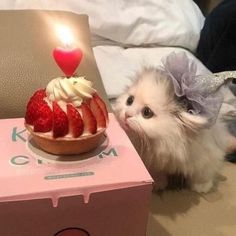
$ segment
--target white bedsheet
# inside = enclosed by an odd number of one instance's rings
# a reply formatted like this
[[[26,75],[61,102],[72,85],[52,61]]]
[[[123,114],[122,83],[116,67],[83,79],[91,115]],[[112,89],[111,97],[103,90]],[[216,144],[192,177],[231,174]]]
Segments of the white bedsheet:
[[[192,0],[95,0],[0,0],[0,9],[34,9],[61,10],[87,14],[89,18],[90,27],[92,35],[92,43],[96,60],[108,97],[111,98],[118,96],[130,82],[130,78],[144,65],[159,66],[161,58],[173,51],[182,51],[184,48],[194,53],[199,39],[201,29],[204,23],[204,18],[200,10]],[[199,73],[204,73],[206,70],[199,62]]]
[[[205,74],[210,73],[208,69],[188,51],[184,49],[176,47],[165,47],[143,48],[127,48],[127,49],[117,46],[98,46],[93,48],[95,57],[98,65],[103,82],[109,98],[115,98],[123,92],[127,86],[129,86],[136,73],[141,70],[145,66],[152,66],[157,67],[161,65],[161,59],[166,56],[173,51],[178,52],[185,51],[188,56],[194,60],[196,60],[198,67],[197,74]]]
[[[152,44],[166,46],[180,46],[194,51],[199,38],[199,34],[204,22],[204,18],[201,12],[195,3],[191,0],[105,0],[22,0],[0,0],[0,9],[45,9],[71,11],[77,13],[83,13],[88,15],[92,34],[121,44],[130,45],[148,45]]]

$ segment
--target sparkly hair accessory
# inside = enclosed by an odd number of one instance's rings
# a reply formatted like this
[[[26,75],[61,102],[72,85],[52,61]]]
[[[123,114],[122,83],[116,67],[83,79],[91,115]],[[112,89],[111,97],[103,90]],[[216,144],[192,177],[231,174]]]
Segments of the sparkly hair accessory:
[[[191,108],[187,111],[196,115],[201,115],[207,117],[208,121],[207,127],[212,126],[215,122],[217,118],[219,111],[223,101],[223,97],[221,93],[217,92],[222,85],[226,82],[229,77],[221,75],[215,75],[211,73],[206,75],[196,75],[197,71],[197,67],[196,63],[187,56],[185,52],[181,53],[177,53],[173,52],[166,57],[162,62],[164,67],[164,71],[169,75],[173,82],[175,93],[177,97],[186,99],[191,106]]]

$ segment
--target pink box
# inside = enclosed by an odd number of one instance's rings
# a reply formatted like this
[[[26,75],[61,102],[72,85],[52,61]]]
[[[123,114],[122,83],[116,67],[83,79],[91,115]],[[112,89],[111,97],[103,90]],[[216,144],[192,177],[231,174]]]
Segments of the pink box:
[[[110,122],[107,132],[107,137],[102,145],[92,152],[84,155],[82,161],[77,160],[76,156],[61,157],[48,154],[38,149],[24,128],[24,122],[23,118],[0,120],[0,148],[1,152],[0,163],[0,236],[89,236],[145,236],[150,196],[152,188],[152,179],[125,133],[120,127],[113,115],[110,113]]]

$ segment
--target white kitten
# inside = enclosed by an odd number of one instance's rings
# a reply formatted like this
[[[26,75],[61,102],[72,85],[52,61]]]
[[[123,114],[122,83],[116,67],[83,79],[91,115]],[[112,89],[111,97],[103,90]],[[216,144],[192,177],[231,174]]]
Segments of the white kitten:
[[[154,179],[158,189],[164,189],[167,185],[167,175],[180,174],[186,178],[188,186],[193,190],[199,192],[208,192],[212,188],[215,178],[224,158],[226,148],[227,132],[224,125],[218,118],[215,124],[209,128],[206,128],[207,120],[204,116],[189,114],[189,105],[184,99],[180,100],[175,94],[173,83],[167,74],[160,70],[152,68],[148,68],[138,75],[138,79],[134,83],[125,93],[118,98],[114,106],[114,110],[121,125],[126,131],[150,173]]]

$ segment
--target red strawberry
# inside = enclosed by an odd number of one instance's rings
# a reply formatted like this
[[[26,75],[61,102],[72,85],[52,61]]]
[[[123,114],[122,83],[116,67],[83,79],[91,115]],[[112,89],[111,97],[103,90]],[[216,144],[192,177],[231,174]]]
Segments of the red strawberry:
[[[52,130],[52,112],[50,108],[46,102],[44,103],[42,102],[37,112],[38,112],[38,114],[39,118],[33,122],[34,127],[34,131],[37,132],[47,132],[51,130]]]
[[[44,97],[46,97],[46,94],[45,89],[40,89],[36,91],[31,97],[27,105],[27,109],[28,107],[32,102],[37,101],[43,101]]]
[[[106,119],[104,114],[101,108],[98,104],[94,98],[90,100],[90,108],[93,113],[95,117],[97,122],[97,126],[100,127],[106,127]]]
[[[44,97],[46,97],[46,94],[45,89],[41,89],[37,90],[33,95],[32,98],[36,99],[43,100]]]
[[[54,138],[66,136],[64,135],[68,134],[69,128],[68,123],[68,119],[67,115],[60,107],[56,101],[54,101],[53,104],[53,136]]]
[[[46,104],[48,103],[44,101],[38,104],[40,105],[39,110],[38,112],[40,113],[40,117],[44,118],[48,118],[52,119],[52,111],[48,104]]]
[[[81,116],[78,110],[71,104],[67,104],[67,114],[69,122],[69,127],[71,131],[74,138],[76,138],[80,136],[83,132],[84,128],[84,124]]]
[[[37,132],[47,132],[51,131],[52,127],[52,117],[50,118],[43,118],[41,117],[35,121],[34,124],[34,131]]]
[[[100,107],[101,108],[106,119],[108,122],[108,113],[106,105],[104,101],[100,98],[98,94],[94,94],[93,97]]]
[[[92,134],[96,133],[97,129],[97,124],[96,119],[93,114],[89,107],[86,103],[82,103],[81,105],[82,115],[84,123],[85,129],[86,130],[90,133]]]
[[[34,100],[30,101],[30,102],[27,107],[26,115],[25,116],[25,120],[27,124],[33,125],[36,120],[40,117],[40,107],[47,103],[43,100],[41,101]]]
[[[28,124],[33,125],[34,121],[38,119],[39,118],[38,109],[38,105],[29,104],[28,103],[27,108],[25,116],[25,122]]]
[[[46,95],[45,90],[43,89],[39,89],[41,90],[36,91],[30,99],[27,105],[25,119],[26,123],[29,124],[33,125],[34,121],[38,119],[40,115],[40,114],[39,110],[42,104],[46,104],[46,103],[43,99]]]

